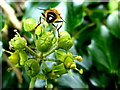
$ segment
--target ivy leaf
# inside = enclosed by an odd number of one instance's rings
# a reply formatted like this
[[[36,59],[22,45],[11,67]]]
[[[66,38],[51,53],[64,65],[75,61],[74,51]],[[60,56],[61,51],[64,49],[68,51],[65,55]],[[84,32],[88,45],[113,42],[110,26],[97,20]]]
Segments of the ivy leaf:
[[[94,85],[93,82],[93,81],[97,84],[94,86],[106,87],[107,85],[108,84],[104,82],[108,82],[107,77],[104,77],[106,78],[102,81],[100,81],[96,78],[100,77],[101,77],[101,72],[104,72],[105,75],[112,75],[114,74],[118,76],[119,77],[117,74],[119,70],[120,62],[119,54],[120,52],[120,39],[117,38],[112,35],[109,30],[106,26],[100,24],[99,28],[97,28],[96,33],[95,32],[94,36],[92,40],[92,43],[88,46],[88,50],[90,54],[92,57],[93,66],[95,67],[97,71],[96,73],[99,73],[97,77],[96,76],[96,74],[94,74],[94,77],[91,77],[90,80],[93,85]],[[111,80],[113,80],[113,78],[108,78]],[[104,84],[104,85],[102,84],[103,82]]]
[[[73,75],[67,74],[62,75],[59,79],[58,77],[58,84],[62,87],[75,88],[88,88],[87,84],[83,82],[81,77],[80,77],[78,73],[71,72],[69,72]]]
[[[120,20],[118,16],[118,12],[113,12],[115,13],[110,14],[107,19],[107,23],[108,27],[113,35],[114,35],[118,38],[120,39],[120,27],[119,22]]]

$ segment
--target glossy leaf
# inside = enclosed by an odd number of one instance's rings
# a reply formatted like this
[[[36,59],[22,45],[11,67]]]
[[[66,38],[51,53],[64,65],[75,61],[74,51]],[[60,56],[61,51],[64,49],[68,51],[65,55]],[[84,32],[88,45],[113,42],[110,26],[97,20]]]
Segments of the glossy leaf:
[[[93,66],[97,68],[96,69],[100,72],[96,72],[100,74],[97,76],[102,78],[101,75],[100,71],[101,72],[103,72],[110,75],[117,74],[118,70],[119,70],[120,60],[119,56],[120,50],[120,40],[116,38],[111,34],[106,26],[102,25],[99,25],[101,26],[97,29],[96,33],[93,38],[92,41],[91,45],[89,45],[88,49],[90,54],[91,54],[93,62]],[[108,82],[107,76],[104,77],[106,77],[105,79],[101,81],[97,80],[98,79],[94,77],[96,77],[96,75],[95,73],[93,78],[93,75],[90,79],[91,83],[96,86],[103,87],[105,87],[109,84],[105,83]],[[114,78],[110,78],[111,80]]]
[[[80,76],[79,78],[79,73],[76,74],[76,73],[71,72],[68,74],[66,74],[62,75],[58,80],[59,85],[63,87],[74,88],[88,88],[88,87],[82,80]],[[70,74],[70,73],[73,74],[71,76]]]
[[[67,15],[67,28],[66,29],[71,35],[72,33],[76,27],[77,27],[82,23],[83,17],[83,9],[82,5],[76,6],[74,6],[73,2],[68,2],[67,5],[67,10],[68,8]]]
[[[96,33],[92,41],[92,43],[93,44],[89,45],[89,49],[92,56],[93,56],[93,61],[94,59],[97,63],[101,64],[109,70],[107,71],[111,73],[115,70],[118,69],[119,55],[118,53],[120,53],[120,49],[119,44],[120,46],[120,40],[111,35],[109,31],[106,27],[102,25],[102,27],[101,25],[98,31],[96,31]]]
[[[104,88],[108,85],[109,77],[108,78],[106,74],[105,76],[102,72],[99,76],[99,74],[96,75],[92,74],[91,78],[90,76],[90,81],[94,86]]]
[[[108,27],[113,35],[114,35],[118,38],[120,39],[120,27],[119,22],[120,20],[118,16],[118,12],[117,11],[109,15],[107,19],[107,23]]]

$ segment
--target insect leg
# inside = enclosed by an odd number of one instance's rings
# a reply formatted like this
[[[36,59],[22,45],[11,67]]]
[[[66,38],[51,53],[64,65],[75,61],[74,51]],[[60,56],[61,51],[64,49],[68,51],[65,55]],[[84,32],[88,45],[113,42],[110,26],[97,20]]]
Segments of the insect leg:
[[[56,27],[52,22],[52,24],[54,28],[51,30],[50,31],[50,32],[56,30],[57,29],[57,25]]]
[[[41,23],[41,18],[43,17],[40,16],[38,25],[33,29],[36,29]],[[41,13],[44,18],[43,19],[45,18],[45,14],[43,13]]]
[[[40,16],[39,21],[40,21],[34,29],[36,29],[41,23],[41,18]]]
[[[42,17],[45,17],[45,14],[44,13],[40,13],[44,16]]]
[[[57,28],[58,36],[59,37],[60,37],[59,33],[59,29],[62,27],[63,23],[63,21],[57,21],[54,23],[61,23],[61,25]]]

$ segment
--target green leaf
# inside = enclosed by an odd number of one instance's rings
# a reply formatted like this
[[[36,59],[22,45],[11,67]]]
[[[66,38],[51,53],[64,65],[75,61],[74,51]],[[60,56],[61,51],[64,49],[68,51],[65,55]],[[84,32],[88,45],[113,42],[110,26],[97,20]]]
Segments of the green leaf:
[[[107,23],[108,27],[113,35],[114,35],[118,38],[120,39],[120,27],[119,22],[120,20],[118,16],[118,12],[117,11],[109,15],[107,19]]]
[[[15,76],[15,72],[14,71],[8,72],[7,70],[8,66],[7,63],[2,63],[3,66],[4,64],[4,68],[2,68],[2,88],[4,89],[5,88],[9,88],[7,87],[11,88],[16,87],[17,88],[18,81],[17,83],[16,79]],[[15,81],[16,83],[14,83]],[[9,82],[10,81],[12,82]]]
[[[91,54],[94,61],[94,62],[98,63],[95,65],[95,67],[100,68],[102,67],[99,67],[99,64],[103,66],[105,68],[102,68],[103,72],[105,70],[110,73],[116,73],[117,69],[118,71],[119,66],[120,58],[119,60],[120,46],[119,48],[120,44],[120,40],[116,38],[112,35],[110,33],[108,29],[103,25],[101,25],[100,28],[97,29],[96,33],[93,38],[92,41],[91,46],[90,44],[88,48],[90,52],[90,54]],[[98,67],[97,65],[98,64]]]
[[[39,8],[44,9],[53,8],[59,4],[61,2],[36,2],[32,1],[34,2],[29,2],[26,4],[25,13],[23,17],[23,19],[26,18],[31,18],[29,17],[36,19],[36,21],[38,21],[40,16],[40,13],[43,12],[45,12],[38,9]]]
[[[102,25],[101,26],[100,22],[98,28],[96,28],[96,32],[93,37],[92,42],[88,47],[88,50],[92,58],[92,62],[93,64],[92,66],[96,69],[91,69],[91,73],[92,71],[96,73],[97,74],[91,74],[89,79],[92,84],[93,85],[95,86],[104,88],[108,86],[108,82],[109,84],[111,80],[114,83],[116,83],[116,79],[114,78],[113,78],[115,74],[117,78],[118,77],[120,77],[117,74],[118,70],[119,72],[120,60],[119,56],[120,50],[120,39],[117,38],[112,35],[109,30],[106,26]],[[113,76],[113,77],[108,77],[108,75]]]
[[[66,29],[71,35],[73,31],[73,30],[81,24],[83,19],[83,9],[82,5],[76,6],[73,5],[73,2],[68,2],[67,5],[67,9],[68,9],[66,18],[67,20],[65,21],[67,21],[66,25],[67,23]]]
[[[94,86],[104,88],[108,85],[109,81],[109,77],[103,73],[100,74],[100,75],[96,73],[97,75],[92,74],[90,78],[90,81]]]
[[[80,55],[84,55],[87,51],[86,48],[91,42],[92,37],[94,33],[95,29],[96,28],[92,27],[96,25],[93,23],[86,25],[82,25],[82,27],[77,33],[74,38],[77,40],[76,47],[77,52],[78,51]]]
[[[62,87],[75,88],[88,88],[87,84],[83,82],[82,78],[79,76],[81,74],[77,73],[77,74],[73,72],[69,72],[73,75],[71,76],[70,74],[66,74],[62,75],[59,79],[58,77],[58,84]]]

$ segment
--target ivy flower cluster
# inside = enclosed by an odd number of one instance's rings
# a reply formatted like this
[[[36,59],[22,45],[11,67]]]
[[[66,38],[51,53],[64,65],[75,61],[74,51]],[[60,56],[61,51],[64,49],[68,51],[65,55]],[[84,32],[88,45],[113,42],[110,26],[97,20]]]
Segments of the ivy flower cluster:
[[[8,57],[10,61],[10,62],[14,64],[14,67],[11,67],[7,69],[10,70],[17,67],[18,68],[26,67],[25,68],[27,73],[31,78],[31,80],[29,88],[33,88],[34,87],[33,83],[34,85],[36,78],[42,79],[47,81],[46,88],[53,88],[52,82],[51,84],[50,82],[51,80],[55,80],[61,76],[62,75],[68,73],[70,69],[74,69],[78,71],[81,75],[83,72],[83,70],[82,69],[78,69],[76,64],[75,60],[77,60],[80,62],[82,61],[82,57],[77,55],[73,55],[69,50],[72,46],[73,44],[73,40],[68,32],[64,31],[60,32],[60,37],[56,37],[52,32],[46,30],[46,29],[48,26],[47,25],[43,26],[44,25],[40,25],[35,29],[34,29],[37,25],[34,19],[30,18],[23,21],[23,27],[26,32],[31,32],[31,34],[33,37],[33,41],[32,45],[28,44],[27,40],[23,37],[22,37],[17,33],[14,38],[9,41],[10,48],[15,51],[10,53],[12,54]],[[50,69],[46,63],[46,61],[48,61],[57,62],[51,66],[53,67],[51,68]],[[48,58],[47,56],[51,54],[51,53],[55,53],[56,59]]]

